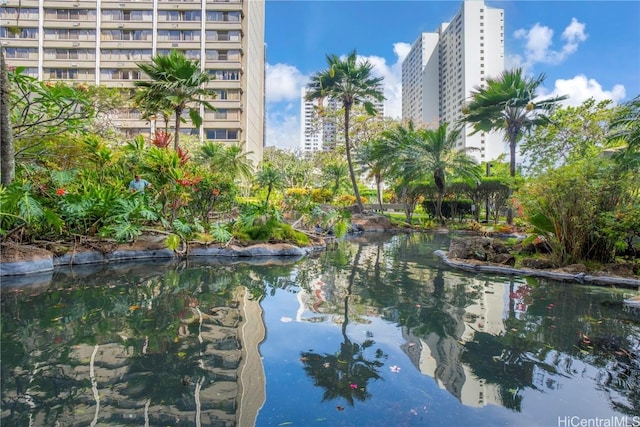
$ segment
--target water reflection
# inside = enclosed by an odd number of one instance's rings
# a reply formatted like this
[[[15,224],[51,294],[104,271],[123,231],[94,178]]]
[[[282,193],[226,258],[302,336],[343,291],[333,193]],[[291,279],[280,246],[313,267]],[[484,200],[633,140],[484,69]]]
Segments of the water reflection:
[[[585,287],[519,278],[472,275],[442,268],[431,252],[449,245],[446,235],[393,235],[375,234],[352,239],[320,255],[302,260],[269,260],[257,265],[223,263],[204,259],[164,264],[121,264],[114,268],[59,270],[51,280],[13,287],[4,281],[2,291],[2,425],[177,425],[226,426],[310,425],[321,422],[325,425],[511,425],[534,426],[557,425],[559,417],[640,417],[639,314],[621,305],[625,290]]]

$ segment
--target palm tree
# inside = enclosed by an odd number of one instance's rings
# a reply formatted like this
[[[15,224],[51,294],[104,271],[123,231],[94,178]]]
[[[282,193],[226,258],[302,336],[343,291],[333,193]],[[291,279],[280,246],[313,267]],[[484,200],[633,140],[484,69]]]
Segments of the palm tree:
[[[331,188],[331,194],[334,198],[343,183],[344,183],[347,177],[348,173],[348,168],[344,161],[337,161],[326,164],[323,170],[323,178]]]
[[[524,74],[522,69],[517,69],[504,71],[498,78],[486,78],[486,85],[475,87],[471,94],[471,99],[463,111],[464,116],[462,120],[473,125],[473,133],[503,130],[510,149],[510,175],[514,178],[516,169],[516,146],[523,134],[538,125],[544,125],[550,122],[549,115],[556,107],[559,101],[565,100],[568,96],[560,96],[538,100],[536,92],[545,79],[545,75],[541,74],[535,78],[527,78]]]
[[[216,110],[205,98],[213,99],[216,93],[205,86],[212,78],[201,66],[200,61],[187,59],[183,53],[173,50],[167,55],[157,55],[151,58],[151,63],[137,63],[138,67],[151,79],[146,81],[136,81],[135,86],[140,89],[133,98],[144,110],[144,114],[148,116],[171,109],[175,116],[175,124],[174,147],[177,152],[179,145],[180,124],[184,121],[182,114],[188,107],[191,121],[198,128],[202,123],[202,118],[199,111],[200,105],[209,110]]]
[[[0,170],[1,184],[7,186],[13,181],[15,173],[15,151],[14,147],[12,127],[10,119],[9,90],[9,84],[4,54],[4,48],[0,48],[0,141]]]
[[[321,101],[325,98],[334,99],[341,103],[344,111],[344,135],[345,147],[350,176],[359,211],[363,211],[363,206],[359,191],[351,157],[351,144],[349,138],[350,114],[353,106],[362,104],[370,115],[375,115],[375,109],[372,103],[373,99],[381,102],[384,98],[381,86],[382,77],[372,77],[373,65],[367,61],[357,61],[357,55],[355,49],[344,60],[335,55],[326,55],[328,68],[315,74],[308,85],[309,91],[306,96],[306,101],[317,100]]]
[[[251,152],[244,153],[240,144],[228,146],[217,142],[207,142],[200,147],[201,153],[208,162],[212,171],[217,170],[234,178],[239,177],[245,179],[249,179],[252,175],[253,167],[251,161],[248,157]]]
[[[265,204],[268,205],[269,199],[271,194],[274,189],[279,189],[284,185],[284,181],[282,173],[278,170],[273,167],[269,164],[265,164],[257,174],[256,177],[256,182],[259,186],[267,188],[267,195],[265,200]]]
[[[623,150],[616,154],[615,158],[624,169],[633,170],[637,170],[640,165],[640,95],[625,104],[619,114],[611,121],[610,126],[611,132],[608,139],[612,142],[622,141],[624,145]]]
[[[387,139],[390,153],[395,151],[402,165],[404,175],[408,181],[420,179],[430,174],[437,189],[437,195],[436,212],[442,224],[446,223],[442,214],[442,201],[444,194],[448,175],[455,175],[476,181],[480,179],[480,173],[476,163],[468,154],[456,148],[456,143],[461,130],[459,129],[449,132],[447,122],[442,123],[437,129],[415,129],[411,121],[407,127],[400,125],[395,129],[382,134]]]
[[[379,138],[370,141],[362,146],[358,153],[358,161],[368,172],[368,178],[374,178],[376,188],[377,202],[381,211],[382,211],[383,198],[382,189],[382,176],[390,170],[393,158],[389,156],[386,150],[386,145],[384,139]]]

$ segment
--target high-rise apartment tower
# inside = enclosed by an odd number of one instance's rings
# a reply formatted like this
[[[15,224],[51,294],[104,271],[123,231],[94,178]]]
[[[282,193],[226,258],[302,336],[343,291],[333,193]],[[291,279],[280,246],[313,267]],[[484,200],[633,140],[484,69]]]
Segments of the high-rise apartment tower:
[[[343,140],[343,136],[337,127],[338,120],[331,115],[318,116],[318,100],[308,101],[305,99],[308,89],[304,86],[301,91],[301,125],[300,144],[299,148],[301,152],[309,152],[327,150],[332,149],[337,141]],[[327,98],[322,99],[322,110],[329,112],[335,112],[343,106],[336,99]],[[384,115],[384,101],[372,100],[377,115],[381,117]]]
[[[459,12],[449,23],[442,23],[435,33],[422,33],[414,43],[402,66],[402,117],[420,124],[436,126],[446,121],[451,128],[456,125],[461,117],[464,105],[469,99],[471,91],[475,88],[484,85],[487,77],[498,77],[504,70],[504,10],[486,6],[482,0],[465,0]],[[502,132],[480,133],[470,135],[471,127],[467,124],[457,143],[458,149],[468,149],[468,153],[479,161],[493,160],[506,150]]]
[[[261,160],[264,143],[264,95],[265,91],[264,0],[2,0],[0,7],[0,40],[8,66],[24,66],[29,75],[45,81],[85,82],[130,90],[134,87],[134,81],[145,78],[135,63],[150,61],[151,56],[168,53],[174,49],[182,51],[187,58],[200,60],[202,68],[215,78],[211,85],[218,95],[211,101],[217,110],[204,112],[203,127],[195,130],[189,121],[184,125],[183,132],[197,134],[201,139],[227,143],[242,143],[254,162]],[[142,119],[139,110],[120,111],[116,124],[128,135],[148,133],[152,124]]]

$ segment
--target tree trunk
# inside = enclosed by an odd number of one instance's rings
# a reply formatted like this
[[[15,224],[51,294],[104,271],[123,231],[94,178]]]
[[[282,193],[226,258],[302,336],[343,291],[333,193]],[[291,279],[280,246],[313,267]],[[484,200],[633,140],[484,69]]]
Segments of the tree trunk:
[[[517,131],[510,131],[509,139],[510,157],[510,176],[515,178],[516,172],[516,155],[517,135]],[[513,209],[509,203],[507,211],[507,224],[512,225],[513,223]],[[511,187],[509,189],[509,198],[510,200],[513,192]]]
[[[15,153],[12,129],[10,119],[9,90],[7,71],[3,49],[0,47],[0,179],[0,183],[5,186],[9,185],[13,181],[15,174]]]
[[[174,149],[177,153],[179,146],[179,142],[180,126],[181,122],[180,120],[182,113],[183,109],[181,108],[176,108],[175,111],[176,118],[175,119],[175,124],[174,145]]]
[[[357,208],[359,213],[363,212],[364,208],[362,202],[359,192],[356,178],[351,158],[351,149],[349,139],[349,128],[350,110],[350,106],[345,105],[345,143],[346,153],[350,176],[354,192],[356,199]]]
[[[375,175],[375,179],[377,192],[377,199],[381,213],[383,210],[383,205],[382,207],[383,202],[382,191],[382,187],[381,183],[382,183],[381,175],[380,173],[376,173]]]

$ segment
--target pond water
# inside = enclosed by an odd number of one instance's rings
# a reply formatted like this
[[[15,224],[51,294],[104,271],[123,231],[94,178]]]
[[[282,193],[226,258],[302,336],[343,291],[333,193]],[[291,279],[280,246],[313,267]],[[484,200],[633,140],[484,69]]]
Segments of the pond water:
[[[433,255],[434,250],[448,247],[448,236],[368,234],[339,243],[319,255],[297,260],[267,259],[254,263],[194,259],[179,261],[59,269],[52,277],[2,278],[1,426],[359,426],[640,426],[640,314],[620,303],[630,290],[592,287],[525,278],[468,274],[446,268]]]

